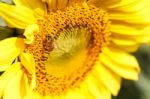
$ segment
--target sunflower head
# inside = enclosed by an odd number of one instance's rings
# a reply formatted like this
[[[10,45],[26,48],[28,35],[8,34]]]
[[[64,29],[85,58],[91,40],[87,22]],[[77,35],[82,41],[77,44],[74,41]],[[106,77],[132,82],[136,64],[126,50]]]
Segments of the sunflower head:
[[[141,43],[149,42],[150,35],[143,30],[150,24],[150,20],[147,19],[149,10],[147,10],[147,0],[136,0],[132,1],[128,0],[109,0],[105,2],[102,0],[13,0],[15,5],[11,5],[0,3],[0,15],[4,18],[8,25],[7,26],[26,30],[21,36],[6,39],[0,42],[0,52],[5,52],[0,55],[0,70],[5,71],[0,80],[0,97],[4,97],[18,99],[26,98],[29,99],[33,98],[36,99],[62,98],[67,99],[110,99],[112,94],[116,96],[120,88],[122,78],[133,80],[138,80],[138,75],[140,71],[138,64],[134,56],[130,55],[129,52],[135,51]],[[11,94],[12,90],[12,85],[16,91],[15,95]],[[9,55],[10,57],[5,57]],[[128,62],[124,61],[128,60]]]
[[[110,32],[109,31],[109,25],[108,16],[106,12],[93,6],[84,6],[86,5],[80,6],[76,4],[74,6],[68,7],[63,11],[52,12],[52,13],[45,15],[44,19],[39,19],[38,22],[39,28],[40,26],[39,31],[34,34],[34,43],[27,46],[26,51],[34,55],[34,57],[37,69],[37,75],[39,75],[37,82],[38,87],[36,88],[40,93],[44,95],[53,94],[53,95],[62,93],[63,91],[65,92],[69,88],[78,85],[79,82],[82,81],[87,74],[92,68],[94,64],[98,59],[99,54],[101,51],[103,46],[106,46],[109,41]],[[42,79],[46,79],[44,80],[42,82]]]

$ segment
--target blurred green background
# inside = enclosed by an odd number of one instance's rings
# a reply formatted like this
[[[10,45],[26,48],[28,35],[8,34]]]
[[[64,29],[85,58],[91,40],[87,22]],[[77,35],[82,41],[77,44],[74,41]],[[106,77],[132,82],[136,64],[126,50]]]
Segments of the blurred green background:
[[[139,80],[137,82],[131,81],[123,80],[122,85],[122,87],[120,91],[118,96],[117,97],[113,97],[113,99],[150,99],[150,46],[142,45],[137,52],[133,53],[133,55],[135,55],[137,59],[138,60],[141,67],[141,72]],[[14,36],[18,35],[17,34],[15,29],[8,28],[6,25],[6,24],[2,18],[0,16],[0,40],[2,40],[2,39]],[[0,1],[9,3],[10,4],[13,2],[10,0],[0,0]]]

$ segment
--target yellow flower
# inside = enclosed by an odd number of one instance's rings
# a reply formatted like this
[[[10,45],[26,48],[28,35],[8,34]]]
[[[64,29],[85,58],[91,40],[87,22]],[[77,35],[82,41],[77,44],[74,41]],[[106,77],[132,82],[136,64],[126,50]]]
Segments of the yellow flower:
[[[148,5],[149,1],[147,0],[108,0],[106,1],[100,0],[31,0],[13,0],[15,5],[9,5],[4,3],[0,3],[0,14],[6,21],[9,27],[23,29],[25,30],[22,36],[8,38],[0,41],[0,71],[4,71],[0,78],[0,98],[7,99],[110,99],[112,95],[116,96],[120,88],[122,78],[133,80],[138,80],[138,75],[140,70],[137,62],[134,56],[130,55],[129,52],[134,52],[141,43],[145,43],[150,41],[150,34],[144,32],[147,27],[150,23],[150,17]]]

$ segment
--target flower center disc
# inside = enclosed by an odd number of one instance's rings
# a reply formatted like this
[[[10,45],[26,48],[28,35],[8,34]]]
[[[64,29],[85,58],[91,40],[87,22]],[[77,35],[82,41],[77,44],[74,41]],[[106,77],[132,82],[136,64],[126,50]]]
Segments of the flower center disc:
[[[38,20],[38,24],[40,28],[39,32],[34,34],[35,38],[35,40],[33,44],[27,47],[27,51],[33,54],[34,56],[35,61],[36,65],[36,86],[35,91],[38,91],[40,94],[45,95],[58,95],[62,94],[66,92],[70,89],[80,85],[80,84],[85,78],[91,70],[94,65],[94,64],[97,59],[102,47],[106,45],[108,43],[109,35],[110,35],[108,27],[109,25],[108,17],[107,13],[103,10],[99,8],[93,7],[95,6],[80,5],[74,4],[76,5],[68,7],[62,11],[59,10],[55,12],[51,12],[46,15],[45,15],[43,19]]]

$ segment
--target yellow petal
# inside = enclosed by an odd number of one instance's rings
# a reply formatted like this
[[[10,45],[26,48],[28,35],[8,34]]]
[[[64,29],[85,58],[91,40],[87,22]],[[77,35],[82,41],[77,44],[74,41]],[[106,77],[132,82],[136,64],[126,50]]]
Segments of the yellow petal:
[[[80,92],[86,96],[86,99],[94,99],[93,95],[91,94],[88,88],[88,85],[85,80],[82,84],[81,82],[80,88]],[[87,77],[87,79],[88,79],[88,78]]]
[[[24,99],[44,99],[44,97],[38,93],[33,91],[27,95]]]
[[[24,97],[21,97],[21,93],[20,90],[22,86],[21,80],[22,78],[23,73],[21,69],[15,74],[16,75],[12,77],[12,78],[7,85],[4,91],[3,99],[20,99]]]
[[[108,46],[109,47],[118,48],[116,49],[121,49],[123,51],[130,52],[134,52],[139,48],[140,44],[130,45],[119,45],[112,42],[110,42]]]
[[[58,1],[57,4],[58,2],[57,7],[58,9],[62,9],[66,7],[68,3],[68,0],[56,0]]]
[[[149,27],[144,27],[146,28],[139,30],[141,29],[138,29],[134,28],[136,29],[127,26],[119,25],[111,25],[111,30],[109,30],[113,33],[112,34],[111,38],[113,42],[114,43],[118,45],[123,45],[130,46],[128,45],[132,46],[130,45],[136,45],[140,43],[144,43],[149,42],[150,39],[148,39],[150,36],[150,32],[147,31],[150,29]]]
[[[110,17],[111,23],[115,24],[113,23],[123,22],[123,24],[129,24],[129,22],[131,26],[131,23],[133,28],[133,26],[136,27],[143,27],[144,25],[148,25],[150,22],[150,12],[149,14],[150,9],[149,4],[149,0],[109,0],[106,2],[105,2],[102,0],[89,0],[92,4],[96,5],[104,9],[110,14]]]
[[[45,14],[43,13],[46,13],[47,12],[45,3],[42,2],[42,0],[13,0],[16,5],[19,6],[24,6],[29,8],[33,10],[34,10],[34,11],[36,15],[36,16],[41,17]]]
[[[51,96],[45,96],[44,99],[55,99]],[[65,98],[64,97],[64,99],[65,99]]]
[[[105,67],[101,64],[99,63],[101,62],[97,62],[94,67],[93,74],[94,77],[98,79],[97,80],[98,82],[102,82],[103,84],[104,85],[111,91],[114,96],[116,96],[118,93],[120,89],[121,83],[121,77],[116,74],[109,69]]]
[[[140,24],[138,25],[149,24],[150,22],[150,14],[149,12],[150,8],[148,4],[149,4],[149,1],[147,0],[131,0],[133,1],[125,0],[121,0],[121,2],[115,5],[113,5],[109,8],[114,11],[110,11],[110,19],[119,21],[123,21],[129,23]]]
[[[21,67],[20,63],[14,63],[16,64],[12,64],[12,66],[8,67],[10,68],[6,70],[0,77],[0,96],[1,98],[4,93],[5,95],[4,91],[7,86],[7,85],[13,78],[14,77],[15,77],[18,72],[19,70],[20,72]]]
[[[42,1],[47,3],[48,5],[48,9],[51,10],[56,10],[57,8],[57,1],[55,0],[42,0]]]
[[[77,4],[82,3],[80,4],[85,3],[88,1],[86,0],[69,0],[68,4],[69,2],[69,5],[74,5],[72,4],[79,3]]]
[[[27,93],[29,93],[35,88],[36,84],[36,77],[35,72],[36,74],[35,69],[35,61],[33,55],[29,53],[21,53],[20,58],[21,63],[24,67],[32,76],[31,83],[29,85],[29,91],[31,91]]]
[[[140,36],[144,34],[138,30],[138,29],[124,25],[116,24],[111,24],[110,29],[110,31],[114,34],[112,35],[117,35],[130,36]]]
[[[70,89],[65,96],[65,99],[85,99],[84,95],[78,91],[81,89],[75,88],[74,89]],[[75,98],[75,96],[76,96],[76,97]],[[57,99],[57,98],[56,97],[56,99]],[[59,99],[59,98],[58,97],[58,99]]]
[[[30,74],[34,74],[35,72],[35,63],[33,55],[29,53],[21,53],[20,57],[21,63]]]
[[[131,0],[133,1],[127,0],[122,0],[118,2],[118,3],[110,5],[109,8],[114,9],[115,9],[127,12],[141,12],[139,11],[145,7],[148,7],[148,3],[147,5],[148,1],[149,0]]]
[[[100,7],[106,9],[110,6],[116,4],[117,4],[121,1],[119,0],[107,0],[107,2],[106,2],[102,0],[88,0],[88,2],[86,3],[94,5],[98,7]]]
[[[17,6],[5,4],[0,2],[0,16],[2,16],[6,21],[9,26],[12,27],[24,29],[26,26],[27,28],[27,25],[31,24],[36,23],[36,19],[34,17],[33,12],[29,9],[25,7],[21,6]]]
[[[150,42],[150,26],[146,27],[140,31],[144,34],[143,35],[135,37],[135,40],[138,42],[145,43]]]
[[[115,44],[119,45],[130,46],[128,45],[132,46],[130,45],[136,45],[138,43],[132,39],[127,38],[129,39],[125,38],[113,37],[110,38],[112,38],[112,42]]]
[[[120,50],[112,48],[111,49],[105,48],[103,49],[103,53],[101,53],[99,59],[103,65],[112,70],[116,73],[124,78],[134,80],[138,80],[138,75],[140,71],[139,66],[135,57],[124,52]]]
[[[123,45],[127,46],[131,45],[129,46],[134,45],[135,45],[143,43],[146,43],[150,41],[149,37],[150,39],[150,32],[148,31],[149,29],[146,31],[146,29],[140,30],[141,32],[141,34],[140,35],[136,35],[135,33],[135,36],[133,32],[132,35],[128,35],[118,34],[113,33],[111,37],[112,42],[118,45]]]
[[[135,52],[139,47],[141,42],[137,42],[137,40],[133,38],[134,39],[128,38],[123,37],[123,38],[119,36],[117,37],[113,37],[112,35],[111,39],[112,37],[111,41],[108,46],[109,46],[117,48],[124,50],[122,51]]]
[[[0,72],[5,71],[8,67],[9,69],[9,65],[10,66],[12,62],[5,65],[1,66],[0,67]]]
[[[72,5],[76,3],[81,3],[81,4],[85,1],[87,0],[42,0],[42,1],[47,3],[48,5],[49,10],[52,10],[63,9],[69,5]]]
[[[23,52],[23,50],[25,46],[23,40],[24,39],[13,37],[12,38],[8,38],[1,41],[0,42],[0,53],[1,51],[0,58],[0,69],[4,70],[8,68],[6,67],[9,67],[15,59],[19,55],[22,50]]]
[[[146,24],[148,26],[150,23],[150,18],[149,20],[150,15],[145,14],[147,13],[143,14],[126,14],[116,13],[118,14],[115,13],[110,15],[110,19],[112,23],[116,23],[120,21],[121,22],[126,24],[126,23],[130,25],[132,25],[132,27],[139,27],[137,26],[141,27],[144,27]]]
[[[30,86],[29,85],[29,81],[27,75],[24,73],[22,76],[22,78],[20,82],[21,83],[20,90],[20,94],[23,98],[24,97],[30,92],[29,90]]]
[[[34,40],[34,33],[39,31],[39,28],[37,24],[31,24],[33,25],[28,25],[26,29],[25,30],[24,34],[22,34],[26,37],[25,42],[27,44],[32,44]]]
[[[99,82],[97,82],[97,79],[91,75],[90,77],[89,75],[87,80],[86,78],[87,85],[90,92],[93,96],[94,98],[92,99],[111,99],[111,92],[105,87],[104,86],[104,85]]]

